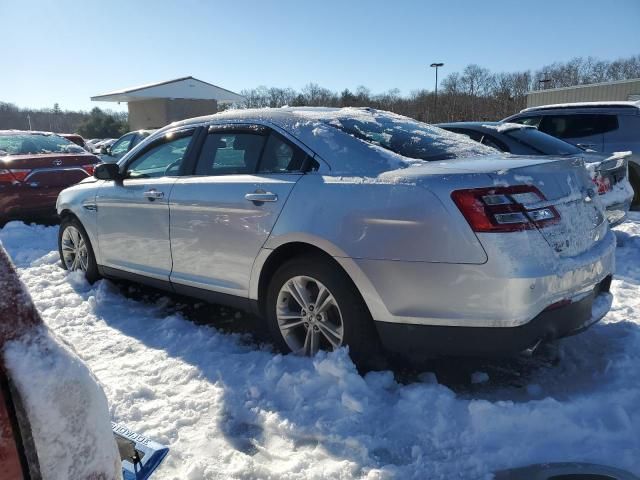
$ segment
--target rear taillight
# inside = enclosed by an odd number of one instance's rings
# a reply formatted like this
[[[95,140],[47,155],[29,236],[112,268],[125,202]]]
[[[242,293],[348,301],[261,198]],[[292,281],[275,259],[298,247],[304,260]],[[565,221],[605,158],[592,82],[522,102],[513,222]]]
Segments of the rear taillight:
[[[596,185],[598,194],[602,195],[606,193],[611,190],[611,179],[598,174],[593,180],[594,184]]]
[[[95,165],[93,164],[86,164],[88,165],[83,165],[82,168],[87,172],[89,176],[93,176],[95,168]]]
[[[560,216],[556,209],[552,206],[528,208],[524,205],[535,204],[546,200],[543,194],[534,186],[520,185],[519,186],[482,188],[452,191],[451,197],[475,232],[508,232],[519,231],[541,227],[559,221]]]
[[[28,176],[31,171],[30,169],[0,169],[0,184],[7,183],[12,184],[18,182],[23,182]]]

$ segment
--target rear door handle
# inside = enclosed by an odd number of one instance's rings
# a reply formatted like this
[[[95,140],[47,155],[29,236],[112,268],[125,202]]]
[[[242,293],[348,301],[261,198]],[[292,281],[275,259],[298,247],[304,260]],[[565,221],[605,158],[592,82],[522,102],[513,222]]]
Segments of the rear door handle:
[[[245,194],[245,199],[249,201],[256,202],[276,202],[278,199],[278,195],[271,192],[257,191],[255,192]]]
[[[577,143],[576,145],[581,148],[586,149],[584,148],[592,149],[596,147],[598,145],[594,144],[589,144],[581,143]]]
[[[164,197],[164,193],[155,189],[151,189],[145,192],[144,191],[143,196],[151,201],[155,200],[156,199],[160,199]]]

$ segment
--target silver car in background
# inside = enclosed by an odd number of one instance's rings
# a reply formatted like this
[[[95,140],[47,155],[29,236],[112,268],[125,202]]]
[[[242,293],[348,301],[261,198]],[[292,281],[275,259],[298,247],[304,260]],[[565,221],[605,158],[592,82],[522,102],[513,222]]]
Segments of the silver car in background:
[[[614,266],[615,240],[581,159],[506,156],[465,137],[391,113],[369,109],[287,108],[231,111],[175,123],[151,135],[116,163],[99,165],[94,177],[63,191],[58,198],[60,256],[66,269],[83,270],[91,281],[103,276],[129,279],[198,298],[253,310],[265,319],[278,347],[307,355],[348,345],[355,361],[366,365],[380,346],[412,357],[446,354],[490,355],[518,352],[548,340],[580,332],[604,316],[611,306],[609,287]]]

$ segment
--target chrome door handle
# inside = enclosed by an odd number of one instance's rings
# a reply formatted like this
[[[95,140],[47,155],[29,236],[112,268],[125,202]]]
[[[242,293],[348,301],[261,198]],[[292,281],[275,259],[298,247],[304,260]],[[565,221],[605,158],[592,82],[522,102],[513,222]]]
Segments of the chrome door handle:
[[[160,199],[164,197],[164,193],[155,189],[151,189],[149,190],[144,192],[143,195],[144,197],[150,199],[148,200],[152,201],[156,199]]]
[[[245,194],[245,199],[249,201],[256,202],[276,202],[278,199],[278,195],[271,192],[259,192],[254,192]]]
[[[596,147],[598,145],[594,144],[589,144],[581,143],[577,143],[576,145],[581,148],[585,149],[586,148],[592,149]]]

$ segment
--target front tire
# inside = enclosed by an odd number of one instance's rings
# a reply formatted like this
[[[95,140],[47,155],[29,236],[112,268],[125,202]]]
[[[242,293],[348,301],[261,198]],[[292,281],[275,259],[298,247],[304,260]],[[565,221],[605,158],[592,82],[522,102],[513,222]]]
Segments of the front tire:
[[[266,318],[271,335],[280,350],[313,357],[319,350],[327,350],[331,351],[343,346],[348,346],[352,358],[358,366],[367,368],[374,367],[378,363],[380,354],[379,341],[369,311],[355,286],[346,274],[336,265],[319,256],[296,257],[286,262],[275,272],[268,287],[266,303]]]
[[[91,284],[100,278],[95,257],[88,235],[82,225],[77,218],[68,216],[63,218],[60,225],[58,239],[59,253],[63,268],[70,271],[75,271],[79,270],[84,272],[86,278]]]

